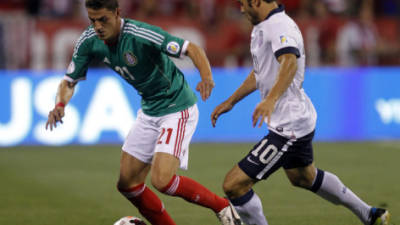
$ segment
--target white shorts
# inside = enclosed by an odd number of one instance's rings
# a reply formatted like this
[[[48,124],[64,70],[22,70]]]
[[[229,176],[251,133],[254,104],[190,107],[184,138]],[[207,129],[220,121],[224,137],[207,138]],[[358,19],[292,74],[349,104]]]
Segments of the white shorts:
[[[136,120],[131,128],[127,137],[123,145],[122,150],[142,161],[146,163],[151,163],[153,156],[156,152],[163,152],[176,156],[180,161],[180,168],[187,169],[188,165],[189,145],[196,128],[198,122],[199,112],[196,104],[180,112],[168,114],[164,116],[158,117],[149,116],[143,113],[141,109],[138,112]]]

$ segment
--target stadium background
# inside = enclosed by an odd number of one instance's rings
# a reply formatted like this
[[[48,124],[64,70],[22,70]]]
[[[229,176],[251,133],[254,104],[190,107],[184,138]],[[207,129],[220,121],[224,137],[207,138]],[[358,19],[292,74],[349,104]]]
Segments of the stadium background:
[[[87,81],[81,83],[76,94],[67,108],[65,123],[52,133],[45,131],[43,126],[48,112],[53,106],[57,85],[69,63],[74,43],[88,23],[82,0],[9,0],[0,2],[0,169],[0,224],[108,224],[125,215],[140,215],[114,189],[118,171],[119,147],[139,108],[139,100],[134,90],[130,88],[110,70],[95,62],[90,70]],[[316,158],[322,168],[333,171],[367,202],[389,208],[392,212],[394,225],[400,223],[396,217],[400,212],[399,176],[391,174],[399,169],[396,159],[400,157],[400,92],[398,88],[400,81],[400,2],[396,0],[281,0],[288,14],[294,18],[302,30],[307,51],[307,68],[305,89],[312,99],[318,111]],[[209,116],[214,107],[229,95],[245,78],[250,69],[249,40],[251,26],[240,14],[238,4],[232,0],[120,0],[123,16],[151,23],[204,47],[212,65],[217,86],[209,102],[199,102],[201,118],[191,150],[191,169],[184,173],[198,180],[222,195],[221,186],[224,175],[241,156],[266,132],[265,128],[252,128],[250,124],[251,113],[260,98],[256,93],[240,104],[229,114],[222,117],[215,128],[211,128]],[[256,191],[261,195],[271,224],[297,224],[301,225],[324,224],[358,224],[357,219],[341,208],[332,206],[311,195],[301,195],[305,191],[292,189],[281,171],[267,182],[258,185]],[[178,224],[217,224],[216,219],[206,210],[184,203],[180,199],[162,198]],[[175,60],[179,67],[184,70],[190,84],[194,86],[200,79],[189,60]],[[108,94],[110,89],[114,90],[112,95]]]

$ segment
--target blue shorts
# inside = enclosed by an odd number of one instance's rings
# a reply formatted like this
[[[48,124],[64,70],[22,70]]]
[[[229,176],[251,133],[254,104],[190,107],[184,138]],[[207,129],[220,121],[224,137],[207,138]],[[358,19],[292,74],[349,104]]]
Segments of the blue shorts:
[[[304,137],[297,139],[288,139],[275,133],[270,131],[268,135],[255,145],[252,149],[237,165],[250,177],[257,180],[267,179],[269,176],[282,166],[285,169],[289,169],[309,166],[313,161],[313,153],[312,142],[314,135],[314,131]]]

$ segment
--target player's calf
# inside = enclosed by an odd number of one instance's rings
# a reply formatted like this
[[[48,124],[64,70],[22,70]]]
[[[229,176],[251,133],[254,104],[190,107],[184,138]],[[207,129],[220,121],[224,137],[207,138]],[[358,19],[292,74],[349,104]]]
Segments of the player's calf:
[[[168,195],[180,197],[184,199],[189,202],[211,209],[216,213],[220,212],[222,209],[226,208],[229,204],[228,200],[219,196],[212,192],[202,185],[194,180],[190,178],[183,176],[173,176],[170,182],[160,191],[163,193]]]
[[[122,189],[118,188],[121,194],[125,197],[135,206],[136,206],[140,213],[153,225],[176,225],[165,209],[161,201],[156,194],[146,187],[147,186],[143,183],[129,189]]]

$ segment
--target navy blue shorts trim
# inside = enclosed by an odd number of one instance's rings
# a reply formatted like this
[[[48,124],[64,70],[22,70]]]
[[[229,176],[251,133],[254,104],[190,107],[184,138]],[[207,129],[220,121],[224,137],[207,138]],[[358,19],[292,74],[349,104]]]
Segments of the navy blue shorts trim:
[[[289,169],[309,166],[313,161],[313,153],[312,142],[314,135],[314,131],[304,137],[297,139],[289,139],[279,135],[269,130],[269,134],[266,136],[252,148],[248,154],[237,164],[249,177],[258,180],[266,179],[274,172],[281,167],[285,169]]]

